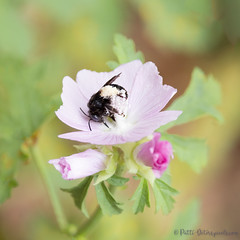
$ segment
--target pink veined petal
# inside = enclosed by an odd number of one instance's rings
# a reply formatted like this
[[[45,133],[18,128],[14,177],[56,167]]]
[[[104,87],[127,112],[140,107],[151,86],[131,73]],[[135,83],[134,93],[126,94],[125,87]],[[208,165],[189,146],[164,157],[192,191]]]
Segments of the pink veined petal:
[[[92,95],[96,93],[102,88],[104,84],[114,76],[120,73],[121,73],[120,77],[116,79],[117,80],[113,83],[119,85],[125,88],[128,92],[131,91],[134,81],[133,81],[136,75],[138,70],[142,65],[141,61],[137,60],[124,64],[121,65],[111,72],[98,72],[87,70],[82,70],[77,73],[77,82],[79,87],[84,95],[86,99],[90,99]]]
[[[163,111],[153,115],[149,115],[142,119],[140,119],[138,123],[136,123],[135,127],[131,130],[124,136],[127,142],[130,142],[137,141],[153,132],[161,126],[166,124],[169,122],[176,120],[178,117],[182,112],[183,111]]]
[[[129,98],[129,117],[131,118],[135,117],[136,118],[141,118],[142,116],[150,114],[152,112],[158,112],[164,107],[177,91],[177,90],[170,86],[166,85],[162,85],[162,78],[159,74],[157,68],[154,63],[150,62],[146,62],[148,63],[143,64],[138,73],[135,80],[134,87]]]
[[[78,131],[76,132],[72,132],[59,135],[58,137],[71,140],[76,141],[94,144],[105,145],[111,145],[125,143],[126,141],[123,135],[117,135],[112,132],[100,132],[92,131],[88,132],[82,131]]]
[[[113,132],[109,132],[93,131],[89,132],[81,131],[67,133],[59,135],[60,138],[62,138],[82,142],[87,142],[92,144],[109,145],[119,144],[127,142],[132,142],[137,141],[151,133],[159,127],[169,122],[176,120],[178,116],[183,112],[180,111],[166,111],[160,112],[154,116],[149,116],[149,118],[142,120],[137,124],[132,129],[125,133],[118,135]]]
[[[154,133],[153,139],[138,146],[134,153],[138,161],[142,162],[143,163],[147,166],[151,167],[156,178],[160,178],[163,173],[167,168],[169,164],[171,156],[172,156],[172,148],[171,144],[167,141],[160,141],[160,133]]]
[[[139,151],[137,155],[138,157],[138,158],[142,159],[142,161],[145,165],[150,166],[152,165],[152,156],[154,149],[155,145],[154,141],[148,141],[150,142],[144,143],[138,146],[136,151]]]
[[[95,150],[89,149],[84,152],[79,153],[71,155],[66,157],[62,157],[59,159],[54,159],[49,161],[50,164],[53,164],[56,169],[61,173],[63,178],[67,180],[69,180],[81,178],[92,175],[96,173],[105,169],[106,167],[105,165],[106,155]]]
[[[75,128],[79,130],[87,130],[87,126],[86,121],[82,120],[77,121],[76,118],[76,114],[70,110],[63,106],[61,106],[55,113],[59,119],[67,125],[73,128]],[[79,111],[79,115],[81,114]]]
[[[143,96],[145,96],[154,89],[155,89],[159,90],[162,84],[162,78],[163,77],[159,76],[157,68],[155,64],[151,62],[148,62],[143,64],[137,73],[136,77],[134,81],[134,87],[131,92],[129,98],[129,104],[134,107],[138,106],[139,101],[141,101]],[[152,96],[147,96],[150,97]]]
[[[69,77],[64,77],[63,82],[63,91],[61,95],[62,100],[63,104],[56,113],[57,117],[66,124],[74,128],[80,129],[83,130],[83,129],[87,129],[86,118],[80,111],[80,107],[86,110],[86,106],[87,102],[85,98],[81,93],[76,82]]]
[[[81,108],[87,115],[88,113],[87,101],[86,99],[82,94],[76,82],[69,77],[64,77],[63,82],[63,92],[61,96],[63,103],[63,105],[55,112],[58,118],[63,122],[69,126],[75,128],[79,130],[89,130],[89,128],[88,124],[89,118],[83,114],[83,112],[79,109]],[[91,128],[94,130],[99,128],[100,126],[99,124],[95,122],[91,122]]]

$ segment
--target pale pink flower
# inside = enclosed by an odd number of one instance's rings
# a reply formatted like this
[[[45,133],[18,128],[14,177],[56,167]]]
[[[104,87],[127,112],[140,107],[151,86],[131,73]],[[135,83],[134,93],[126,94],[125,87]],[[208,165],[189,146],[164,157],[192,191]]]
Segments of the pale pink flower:
[[[76,82],[69,77],[64,77],[63,82],[63,91],[61,96],[63,104],[56,113],[59,119],[66,124],[80,131],[77,131],[63,134],[58,137],[93,144],[106,145],[120,144],[128,142],[134,142],[139,140],[146,136],[151,134],[159,127],[177,119],[182,111],[161,111],[177,91],[174,87],[163,85],[161,77],[154,63],[150,62],[143,64],[139,59],[131,62],[121,65],[111,72],[103,72],[99,73],[88,70],[82,70],[78,72]],[[89,118],[82,113],[80,107],[87,115],[89,110],[87,105],[92,95],[99,91],[106,82],[114,76],[118,75],[120,72],[121,74],[114,83],[119,85],[126,89],[128,96],[128,105],[125,113],[125,117],[116,115],[116,122],[106,120],[109,129],[102,123],[90,121],[92,130],[91,132],[88,125]]]
[[[105,169],[106,168],[105,164],[107,156],[104,154],[95,150],[90,149],[86,150],[86,151],[71,155],[72,156],[63,157],[56,159],[50,160],[49,163],[54,165],[55,168],[61,173],[63,178],[67,180],[69,180],[81,178],[92,175]]]
[[[167,141],[161,141],[159,140],[161,135],[160,133],[154,133],[153,139],[149,141],[138,146],[137,149],[138,153],[137,154],[137,159],[144,163],[147,166],[151,167],[153,171],[156,178],[160,178],[165,170],[166,170],[169,164],[171,158],[173,158],[173,153],[171,144]]]

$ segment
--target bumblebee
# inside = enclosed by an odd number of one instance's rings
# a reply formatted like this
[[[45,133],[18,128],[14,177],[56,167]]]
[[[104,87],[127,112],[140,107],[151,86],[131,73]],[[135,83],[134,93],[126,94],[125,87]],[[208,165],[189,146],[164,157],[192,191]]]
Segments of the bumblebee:
[[[89,109],[88,114],[88,115],[80,108],[83,114],[89,117],[88,126],[89,126],[89,130],[92,131],[90,124],[90,120],[91,121],[102,123],[107,127],[109,128],[109,127],[106,122],[106,118],[110,118],[114,121],[116,121],[115,116],[116,114],[124,117],[127,105],[128,94],[126,90],[121,86],[113,83],[121,74],[120,72],[118,75],[113,76],[110,80],[106,82],[100,90],[96,93],[92,95],[87,105]]]

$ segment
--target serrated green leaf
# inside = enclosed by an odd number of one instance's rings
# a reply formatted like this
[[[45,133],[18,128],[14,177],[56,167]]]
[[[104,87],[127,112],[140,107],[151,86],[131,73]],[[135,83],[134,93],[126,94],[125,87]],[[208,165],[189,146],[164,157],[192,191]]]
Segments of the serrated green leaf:
[[[171,185],[171,179],[170,168],[169,166],[163,174],[162,173],[161,179],[162,181],[169,185]]]
[[[107,180],[107,181],[110,185],[117,186],[122,186],[126,184],[129,180],[129,178],[121,177],[122,176],[113,175],[112,177]]]
[[[89,218],[89,214],[86,207],[85,202],[86,201],[83,201],[81,210],[84,215],[88,218]]]
[[[138,51],[136,51],[134,41],[131,39],[129,39],[124,36],[120,34],[115,34],[114,41],[115,44],[113,48],[113,51],[116,56],[118,60],[118,62],[114,61],[111,61],[107,63],[108,65],[111,69],[115,69],[118,65],[132,61],[138,59],[144,62],[144,56],[142,52]]]
[[[118,67],[119,65],[120,64],[115,61],[108,61],[107,64],[108,67],[113,70],[114,69]]]
[[[146,179],[142,178],[135,192],[131,198],[131,200],[133,200],[135,201],[133,205],[133,210],[134,214],[136,214],[140,212],[143,212],[145,207],[146,206],[150,207],[149,192],[148,184]]]
[[[175,200],[171,197],[175,195],[179,192],[173,188],[167,184],[167,183],[160,179],[156,179],[154,183],[153,189],[155,198],[156,213],[157,212],[161,209],[163,214],[166,215],[172,211]]]
[[[138,176],[133,176],[131,177],[135,180],[140,180],[140,177]]]
[[[104,182],[102,182],[96,185],[95,184],[96,193],[98,202],[102,210],[103,214],[112,216],[110,215],[120,214],[122,211],[122,209],[118,206],[119,204],[114,198],[113,196],[105,185]]]
[[[175,231],[177,230],[179,235],[180,235],[180,231],[192,230],[196,229],[199,223],[200,219],[200,202],[197,200],[192,200],[187,206],[177,217],[175,221],[173,226],[171,227],[171,231],[168,235],[168,236],[163,239],[166,240],[171,240],[176,238],[176,231],[174,235],[174,229]],[[189,234],[181,234],[181,240],[183,239],[184,240],[192,239],[192,236]]]
[[[178,119],[170,123],[159,128],[157,131],[163,131],[168,129],[173,126],[183,124],[197,119],[205,115],[209,115],[215,118],[220,122],[223,122],[223,117],[215,107],[220,104],[221,100],[221,88],[219,83],[211,76],[206,76],[201,69],[195,68],[193,71],[190,84],[186,91],[181,97],[177,98],[167,110],[180,110],[184,112],[178,117]]]
[[[180,161],[187,162],[194,171],[198,173],[201,172],[202,168],[206,165],[208,157],[208,148],[205,140],[201,139],[192,138],[188,138],[176,135],[172,135],[164,133],[163,135],[162,133],[162,140],[166,140],[170,142],[172,145],[174,151],[174,155],[176,155]]]
[[[83,212],[86,217],[88,217],[88,214],[84,204],[84,200],[86,196],[91,182],[93,178],[93,176],[88,176],[90,177],[87,177],[78,185],[77,186],[70,189],[61,189],[62,191],[70,193],[74,200],[75,205]]]

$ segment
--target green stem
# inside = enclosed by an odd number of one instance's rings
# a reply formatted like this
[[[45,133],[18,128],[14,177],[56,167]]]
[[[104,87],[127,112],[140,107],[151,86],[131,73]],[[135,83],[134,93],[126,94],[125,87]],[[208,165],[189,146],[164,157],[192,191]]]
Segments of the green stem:
[[[66,231],[68,226],[68,224],[58,197],[56,192],[55,187],[52,182],[51,179],[50,174],[49,176],[48,170],[41,156],[41,154],[37,146],[37,144],[34,144],[29,147],[32,157],[36,164],[39,171],[46,186],[49,196],[51,202],[56,218],[58,224],[60,229],[63,231]]]
[[[83,226],[79,228],[75,235],[76,237],[85,236],[87,232],[89,232],[93,227],[94,229],[94,227],[102,216],[102,212],[100,207],[99,205],[91,217]]]

